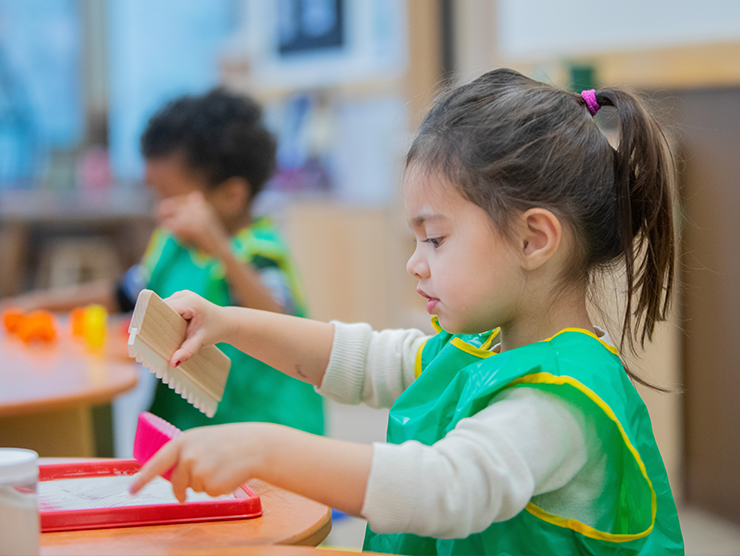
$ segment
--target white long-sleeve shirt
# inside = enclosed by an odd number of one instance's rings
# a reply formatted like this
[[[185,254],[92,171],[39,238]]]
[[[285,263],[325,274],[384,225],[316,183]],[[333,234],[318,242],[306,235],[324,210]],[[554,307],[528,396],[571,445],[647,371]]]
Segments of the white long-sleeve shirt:
[[[376,533],[407,533],[438,538],[462,538],[484,530],[494,522],[504,521],[518,514],[531,500],[548,512],[590,524],[598,518],[592,501],[605,482],[598,435],[579,408],[558,396],[537,388],[520,387],[506,390],[495,397],[487,408],[473,416],[462,420],[442,439],[430,447],[411,440],[402,444],[374,443],[372,464],[362,514]],[[367,324],[346,324],[334,321],[335,335],[330,361],[318,392],[341,403],[352,404],[365,403],[372,407],[389,407],[413,381],[417,351],[428,337],[419,330],[385,330],[377,333]]]

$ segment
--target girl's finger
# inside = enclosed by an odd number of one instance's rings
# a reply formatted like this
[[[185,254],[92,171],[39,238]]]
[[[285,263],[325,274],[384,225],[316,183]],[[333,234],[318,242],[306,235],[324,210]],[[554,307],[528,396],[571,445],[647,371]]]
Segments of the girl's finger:
[[[188,291],[180,291],[175,293],[171,296],[164,299],[165,303],[187,320],[191,320],[195,315],[196,313],[192,306],[188,301],[193,294]]]
[[[179,458],[180,444],[174,439],[163,446],[141,469],[134,479],[129,488],[130,494],[136,494],[147,484],[153,479],[169,470],[172,467],[177,464]]]
[[[192,358],[194,354],[198,352],[203,346],[205,333],[203,329],[199,329],[184,341],[180,348],[174,352],[169,362],[170,367],[176,367]]]
[[[186,498],[187,489],[190,485],[191,481],[191,475],[189,466],[185,465],[178,465],[172,474],[170,478],[174,495],[180,503],[186,503]]]
[[[190,482],[190,487],[193,491],[198,492],[205,492],[206,488],[201,477],[199,475],[191,473]]]

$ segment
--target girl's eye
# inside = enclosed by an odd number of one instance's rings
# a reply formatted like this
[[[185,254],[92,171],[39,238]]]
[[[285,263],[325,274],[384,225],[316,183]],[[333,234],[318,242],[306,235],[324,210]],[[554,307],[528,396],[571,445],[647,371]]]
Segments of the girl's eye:
[[[435,249],[439,247],[440,246],[442,242],[442,238],[428,238],[424,240],[424,243],[431,243]]]

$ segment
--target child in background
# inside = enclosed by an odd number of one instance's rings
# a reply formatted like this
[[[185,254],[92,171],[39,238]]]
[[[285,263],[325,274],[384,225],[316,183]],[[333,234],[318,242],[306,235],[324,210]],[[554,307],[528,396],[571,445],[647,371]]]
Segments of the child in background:
[[[118,284],[98,283],[56,292],[41,292],[13,299],[13,304],[65,311],[85,303],[100,303],[115,311],[131,311],[141,290],[148,287],[163,298],[186,288],[219,305],[236,305],[305,317],[304,302],[295,267],[284,242],[274,224],[267,217],[251,217],[252,202],[270,176],[275,165],[275,141],[262,122],[260,107],[251,99],[218,89],[201,96],[185,96],[168,103],[150,119],[140,141],[145,162],[146,182],[160,199],[157,210],[158,224],[141,263],[130,269]],[[150,411],[183,430],[202,425],[247,421],[263,421],[282,424],[322,435],[324,428],[322,400],[310,385],[288,376],[230,346],[220,346],[233,362],[223,398],[213,419],[209,419],[159,380]]]
[[[622,264],[631,301],[624,316],[621,346],[650,340],[656,323],[664,318],[671,292],[674,258],[672,203],[674,176],[671,156],[660,128],[635,96],[616,88],[573,94],[529,79],[511,70],[500,68],[442,96],[425,119],[407,157],[404,190],[405,210],[418,245],[406,268],[416,279],[438,334],[428,337],[416,330],[372,331],[367,324],[324,323],[248,309],[216,306],[189,292],[176,293],[166,301],[189,321],[187,338],[169,363],[175,367],[205,346],[221,340],[319,388],[319,392],[343,403],[391,407],[387,442],[369,446],[319,437],[275,425],[237,424],[191,430],[165,446],[143,469],[131,488],[133,493],[175,464],[171,485],[181,501],[188,487],[214,495],[228,493],[252,476],[369,520],[364,549],[399,554],[683,554],[683,542],[675,505],[647,412],[609,334],[593,324],[587,310],[587,289],[596,270]],[[613,107],[620,122],[620,145],[613,149],[592,118],[602,106]]]

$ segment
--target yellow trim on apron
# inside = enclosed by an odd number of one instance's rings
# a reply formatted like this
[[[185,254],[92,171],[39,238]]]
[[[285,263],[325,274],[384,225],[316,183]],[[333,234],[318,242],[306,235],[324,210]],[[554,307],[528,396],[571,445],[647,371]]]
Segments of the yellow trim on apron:
[[[495,353],[485,349],[474,346],[468,343],[457,337],[455,337],[449,342],[453,345],[459,349],[477,357],[486,358],[495,355]]]
[[[415,378],[418,378],[421,374],[423,370],[422,365],[422,354],[425,346],[428,340],[428,339],[422,343],[418,349],[416,356],[414,370]]]
[[[549,341],[561,334],[567,332],[576,332],[585,334],[595,339],[601,343],[606,349],[615,355],[619,356],[617,348],[607,343],[600,338],[594,333],[584,329],[578,328],[565,328],[544,341]]]
[[[431,321],[432,326],[436,332],[437,333],[439,333],[443,331],[443,330],[440,324],[439,325],[439,320],[437,315],[433,315]]]
[[[450,342],[458,348],[477,357],[486,358],[496,354],[489,350],[494,340],[499,334],[501,328],[495,328],[490,334],[484,343],[479,347],[474,346],[458,338],[453,338]],[[422,365],[422,353],[427,341],[426,339],[418,349],[415,361],[415,378],[419,377],[423,370]],[[441,327],[437,316],[433,315],[431,321],[432,326],[437,333],[444,331]]]
[[[500,332],[500,328],[495,328],[490,334],[487,340],[481,345],[480,349],[486,350],[490,350],[491,347],[493,342],[494,338],[498,337],[498,336]]]
[[[627,436],[623,427],[612,410],[597,394],[581,383],[569,376],[556,376],[549,373],[535,373],[518,378],[512,382],[506,387],[512,387],[518,384],[546,383],[573,386],[592,400],[616,425],[627,447],[635,459],[650,489],[651,495],[651,527],[640,533],[634,534],[615,534],[600,531],[576,520],[562,518],[549,513],[530,502],[525,509],[534,516],[560,527],[571,529],[591,538],[613,542],[625,542],[648,536],[654,527],[657,511],[657,498],[652,483],[649,478],[644,464],[638,453]],[[570,331],[582,331],[579,329],[570,329]]]

